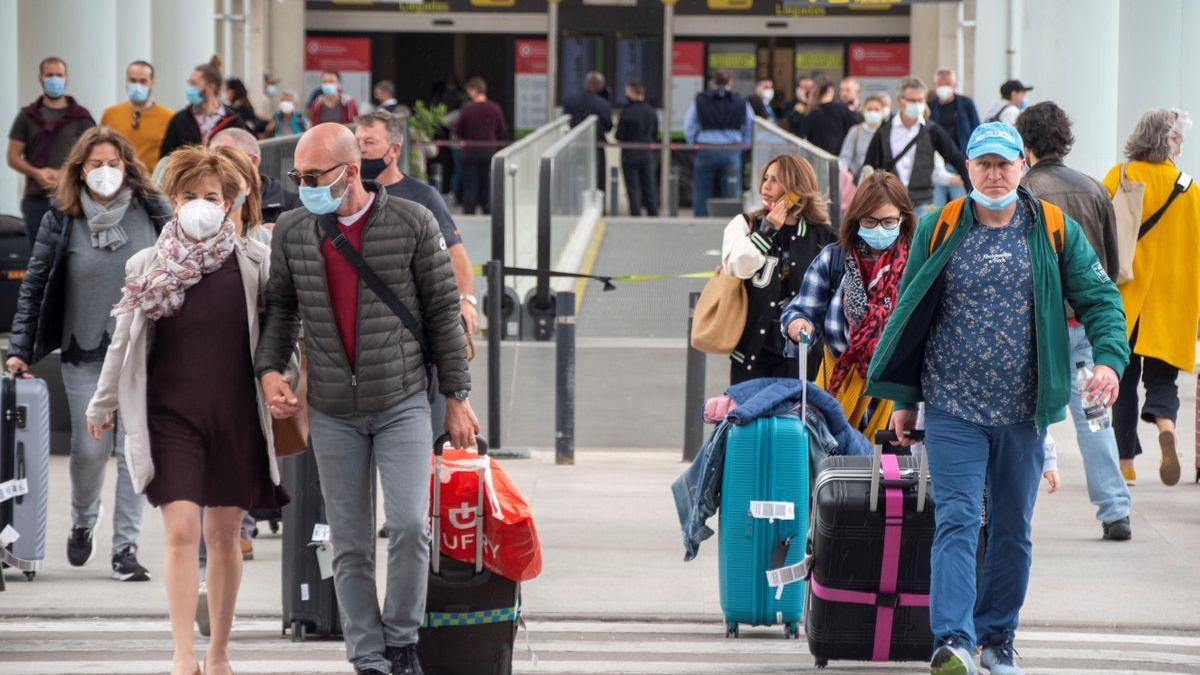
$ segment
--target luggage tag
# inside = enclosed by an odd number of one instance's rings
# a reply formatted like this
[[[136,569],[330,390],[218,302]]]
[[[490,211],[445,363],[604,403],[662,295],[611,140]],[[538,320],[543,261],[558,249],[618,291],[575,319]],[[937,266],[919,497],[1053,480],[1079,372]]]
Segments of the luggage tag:
[[[795,520],[795,510],[793,502],[759,501],[750,501],[750,511],[753,518],[760,519],[767,519],[769,523],[773,524],[775,520]]]
[[[0,503],[12,498],[22,496],[28,494],[28,481],[24,478],[12,479],[0,484]]]
[[[798,582],[803,581],[808,577],[810,560],[807,556],[805,559],[798,563],[776,569],[766,571],[768,586],[776,589],[775,600],[781,599],[786,586]]]
[[[6,525],[2,531],[0,531],[0,547],[6,547],[16,542],[20,537],[19,532],[11,525]]]
[[[332,578],[334,574],[332,561],[333,555],[330,539],[330,530],[327,524],[316,523],[312,535],[312,540],[309,544],[314,550],[318,563],[319,572],[321,580]]]

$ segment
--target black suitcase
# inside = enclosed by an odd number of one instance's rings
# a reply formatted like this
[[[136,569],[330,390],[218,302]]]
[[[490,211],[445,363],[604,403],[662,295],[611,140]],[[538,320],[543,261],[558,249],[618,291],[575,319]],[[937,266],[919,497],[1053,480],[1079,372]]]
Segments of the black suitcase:
[[[483,568],[484,480],[481,468],[478,500],[474,514],[477,537],[475,563],[464,563],[441,555],[439,543],[441,536],[440,509],[440,481],[433,480],[431,567],[428,584],[425,625],[419,631],[418,654],[423,671],[429,675],[509,675],[512,670],[513,644],[520,619],[519,584]],[[442,448],[449,436],[444,434],[434,442],[435,467],[433,475],[437,476],[441,465]],[[476,437],[480,456],[486,456],[488,447],[484,438]]]
[[[283,631],[285,636],[290,629],[292,641],[302,641],[310,637],[339,637],[342,631],[333,577],[322,579],[317,554],[318,543],[314,541],[315,527],[327,524],[318,468],[311,446],[300,454],[280,459],[282,481],[292,497],[292,501],[283,508],[282,579]]]
[[[0,332],[7,332],[11,330],[13,317],[16,310],[19,290],[24,278],[30,256],[30,249],[23,221],[15,216],[0,215]]]
[[[831,660],[876,661],[926,661],[931,656],[933,639],[929,622],[929,602],[931,549],[935,528],[934,507],[925,452],[918,453],[919,457],[883,455],[879,443],[896,440],[892,432],[879,432],[873,457],[834,456],[823,461],[813,490],[813,513],[810,528],[805,630],[810,651],[821,668]]]

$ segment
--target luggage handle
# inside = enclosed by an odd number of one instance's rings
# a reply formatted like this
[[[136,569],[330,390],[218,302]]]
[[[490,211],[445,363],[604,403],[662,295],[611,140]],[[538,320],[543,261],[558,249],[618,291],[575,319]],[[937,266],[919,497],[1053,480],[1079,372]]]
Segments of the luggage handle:
[[[871,481],[869,497],[871,513],[877,511],[880,487],[908,487],[912,485],[912,479],[905,479],[898,481],[882,481],[881,461],[884,443],[896,443],[899,439],[895,432],[891,430],[878,430],[875,435],[875,445],[873,450],[871,470]],[[918,475],[916,480],[918,490],[917,513],[923,512],[926,504],[929,478],[929,471],[927,454],[923,447],[917,450],[919,461]],[[925,439],[925,430],[915,429],[905,433],[906,438],[920,442]]]
[[[434,460],[433,493],[431,509],[432,531],[431,558],[431,569],[434,575],[439,575],[441,558],[440,547],[441,523],[440,508],[441,504],[440,471],[444,446],[450,439],[450,433],[443,433],[434,441],[433,448]],[[486,468],[480,468],[478,474],[478,498],[475,514],[476,531],[475,576],[483,572],[483,544],[484,524],[485,478]],[[487,457],[488,451],[487,439],[480,435],[475,435],[477,453],[481,457]]]
[[[802,393],[802,400],[800,410],[801,429],[807,430],[806,421],[808,394],[807,396],[808,380],[808,360],[811,336],[807,333],[802,331],[800,335],[800,339],[798,343],[799,373],[799,377]]]

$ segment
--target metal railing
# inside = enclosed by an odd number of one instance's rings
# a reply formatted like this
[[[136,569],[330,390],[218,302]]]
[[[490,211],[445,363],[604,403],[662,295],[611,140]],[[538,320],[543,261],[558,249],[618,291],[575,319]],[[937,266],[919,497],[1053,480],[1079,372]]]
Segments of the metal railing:
[[[801,157],[811,164],[816,174],[820,190],[829,197],[829,214],[832,226],[836,229],[840,224],[841,213],[840,178],[840,171],[837,157],[786,131],[767,120],[756,117],[753,121],[753,138],[751,147],[752,185],[751,199],[757,197],[761,177],[760,172],[765,163],[777,155],[789,154]]]
[[[491,257],[510,267],[534,267],[537,259],[537,218],[540,156],[569,130],[569,117],[561,116],[499,151],[492,158],[490,201],[492,225],[491,242]],[[532,279],[518,278],[512,285],[518,290],[518,298],[534,284]]]

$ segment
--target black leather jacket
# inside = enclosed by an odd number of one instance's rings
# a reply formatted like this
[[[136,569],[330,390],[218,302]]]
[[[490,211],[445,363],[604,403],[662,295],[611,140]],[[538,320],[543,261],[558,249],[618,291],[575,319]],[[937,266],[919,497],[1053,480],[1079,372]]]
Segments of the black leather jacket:
[[[55,208],[47,213],[38,232],[26,274],[19,291],[17,310],[14,316],[8,356],[16,356],[31,366],[48,354],[61,347],[63,324],[65,282],[62,261],[68,247],[73,217]],[[158,194],[135,196],[150,217],[157,234],[172,217],[171,208]]]

